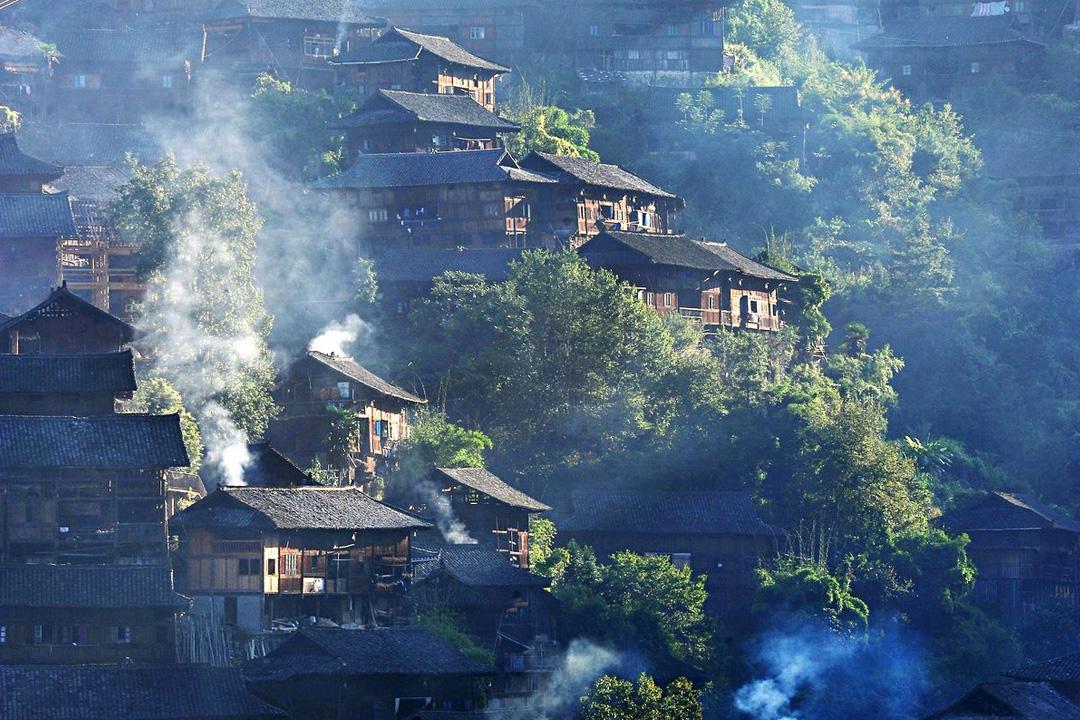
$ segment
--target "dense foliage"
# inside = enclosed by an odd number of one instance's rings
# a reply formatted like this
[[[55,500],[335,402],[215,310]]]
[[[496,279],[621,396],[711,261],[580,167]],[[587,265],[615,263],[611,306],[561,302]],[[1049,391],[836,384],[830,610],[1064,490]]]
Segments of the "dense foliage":
[[[596,680],[588,694],[581,699],[582,710],[581,715],[582,720],[702,720],[701,692],[686,678],[679,678],[673,681],[665,688],[659,686],[652,677],[643,673],[638,676],[636,682],[606,675]]]

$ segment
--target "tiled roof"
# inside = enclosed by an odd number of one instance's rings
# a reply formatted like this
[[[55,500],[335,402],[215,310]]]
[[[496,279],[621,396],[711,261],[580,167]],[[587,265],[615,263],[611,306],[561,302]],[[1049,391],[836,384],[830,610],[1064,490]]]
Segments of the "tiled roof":
[[[134,336],[135,331],[132,326],[71,292],[67,288],[65,284],[53,290],[45,300],[22,314],[0,321],[0,331],[17,326],[28,321],[33,321],[41,317],[51,317],[71,313],[86,314],[96,321],[100,321],[117,326],[121,329],[125,341],[130,341]]]
[[[456,249],[404,248],[375,258],[375,271],[380,283],[408,282],[429,283],[434,278],[448,271],[457,271],[481,274],[490,281],[499,281],[507,278],[510,264],[520,258],[525,249],[513,248],[470,248]]]
[[[132,353],[128,351],[104,354],[54,355],[34,354],[26,355],[0,354],[0,393],[97,393],[108,392],[117,393],[134,391],[136,387]]]
[[[41,62],[41,53],[38,48],[41,42],[38,38],[29,33],[6,26],[0,26],[0,57],[9,58],[32,58]]]
[[[288,530],[321,529],[330,530],[397,530],[427,528],[429,524],[413,516],[381,503],[354,487],[335,487],[308,486],[291,488],[223,487],[175,516],[174,520],[177,524],[195,527],[215,526],[265,528]]]
[[[997,492],[985,496],[973,505],[946,513],[940,520],[942,526],[953,532],[983,530],[1050,529],[1060,529],[1080,533],[1080,523],[1062,512],[1040,502],[1032,496]]]
[[[506,132],[515,132],[521,129],[518,125],[502,118],[488,110],[468,95],[452,95],[436,93],[418,93],[382,89],[357,111],[334,123],[335,127],[359,127],[415,121],[461,125]]]
[[[644,261],[650,264],[665,265],[713,271],[719,270],[736,272],[754,277],[791,282],[797,281],[796,277],[752,260],[725,244],[693,240],[681,235],[667,235],[650,233],[607,230],[582,245],[578,251],[594,264],[605,267],[627,262],[634,264]]]
[[[17,176],[45,176],[51,178],[59,177],[63,170],[61,167],[30,156],[21,150],[13,132],[2,132],[0,136],[0,176],[6,177]]]
[[[479,545],[445,545],[439,547],[435,554],[434,560],[416,568],[417,578],[420,574],[420,567],[424,567],[423,576],[427,578],[438,572],[444,572],[468,587],[532,587],[541,588],[550,585],[549,579],[510,564],[508,556],[490,547]]]
[[[129,180],[129,175],[116,166],[65,166],[62,177],[49,183],[49,187],[54,191],[65,192],[74,200],[88,200],[106,203],[116,197],[117,189]]]
[[[0,716],[6,720],[260,720],[281,718],[286,715],[248,693],[239,669],[189,665],[148,666],[124,665],[1,665],[0,670]]]
[[[1080,653],[1073,653],[1040,663],[1030,664],[1005,673],[1009,677],[1020,680],[1039,682],[1064,683],[1080,683]]]
[[[20,565],[0,565],[0,607],[109,608],[172,607],[188,607],[187,600],[173,591],[171,571],[169,567],[104,565],[61,565],[24,564]]]
[[[385,22],[370,15],[361,8],[361,3],[356,0],[226,0],[203,19],[210,20],[250,17],[273,19],[289,19],[365,25],[373,27],[381,27]]]
[[[750,494],[742,491],[683,491],[577,490],[572,493],[569,508],[560,507],[553,519],[560,532],[618,532],[650,534],[773,536],[776,531],[763,521]]]
[[[466,656],[448,642],[421,625],[414,625],[366,630],[314,627],[301,629],[263,659],[249,662],[244,673],[253,680],[280,679],[310,674],[381,675],[485,675],[493,673],[493,668]]]
[[[671,199],[677,199],[675,195],[656,186],[616,165],[595,162],[585,158],[562,156],[539,151],[535,151],[521,161],[521,167],[540,172],[555,172],[562,173],[585,184]]]
[[[1000,44],[1020,42],[1036,43],[1016,27],[1010,15],[983,17],[936,17],[932,19],[909,20],[890,23],[889,27],[883,32],[852,44],[852,48],[859,50],[871,50],[891,48],[940,48]]]
[[[351,358],[328,354],[312,350],[308,352],[307,356],[316,362],[337,372],[380,394],[414,403],[427,403],[424,399],[417,396],[386,381],[368,370]]]
[[[369,64],[410,60],[418,56],[421,51],[425,51],[447,62],[496,73],[504,73],[511,72],[509,68],[476,56],[445,36],[423,34],[398,28],[394,28],[370,45],[361,46],[331,61],[338,64]]]
[[[9,239],[74,237],[76,230],[72,210],[67,193],[46,194],[42,193],[0,193],[0,238]]]
[[[188,466],[189,461],[180,430],[178,415],[118,414],[80,417],[0,415],[0,469],[75,468],[115,469],[128,468],[163,468]]]
[[[24,123],[18,134],[19,143],[35,156],[65,166],[110,166],[121,167],[125,165],[125,155],[129,152],[142,163],[150,163],[162,158],[163,150],[143,125],[104,124],[100,123],[64,123],[53,125]]]
[[[1004,683],[983,683],[956,702],[930,716],[928,720],[974,720],[978,718],[1009,718],[1013,720],[1080,720],[1080,708],[1058,692],[1050,684],[1033,682],[1008,682]]]
[[[302,470],[266,442],[248,444],[247,449],[251,460],[244,470],[244,480],[247,485],[260,487],[293,487],[315,485],[314,481]]]
[[[444,484],[448,481],[457,484],[464,485],[512,507],[523,509],[533,512],[551,511],[551,507],[514,488],[492,473],[482,468],[435,468],[431,476],[435,482]]]
[[[351,168],[341,173],[319,180],[313,186],[319,189],[356,189],[427,186],[464,183],[497,182],[508,180],[510,176],[507,165],[514,163],[504,149],[408,153],[359,154]]]
[[[138,28],[112,29],[66,29],[46,39],[56,45],[61,55],[58,70],[63,71],[76,63],[139,63],[144,66],[149,62],[178,65],[186,61],[196,61],[201,55],[202,30],[161,26],[142,26]]]

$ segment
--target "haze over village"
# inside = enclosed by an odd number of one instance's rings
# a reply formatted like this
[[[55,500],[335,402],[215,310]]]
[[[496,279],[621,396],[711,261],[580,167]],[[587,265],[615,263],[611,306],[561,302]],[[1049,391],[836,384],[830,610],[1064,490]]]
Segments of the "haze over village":
[[[1080,720],[1080,0],[0,0],[0,720]]]

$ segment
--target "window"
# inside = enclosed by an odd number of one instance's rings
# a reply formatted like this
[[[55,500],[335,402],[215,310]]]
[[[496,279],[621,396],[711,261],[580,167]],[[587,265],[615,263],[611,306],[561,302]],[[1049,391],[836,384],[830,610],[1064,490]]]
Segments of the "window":
[[[589,34],[590,36],[597,37],[600,35],[599,25],[595,24],[590,24],[588,28]]]
[[[173,89],[173,75],[161,75],[161,82],[162,88],[167,89]]]
[[[684,568],[690,566],[691,554],[689,553],[670,553],[671,564],[678,568]]]
[[[306,36],[304,39],[304,56],[308,58],[328,58],[334,55],[335,42],[333,38],[325,38],[317,36]]]
[[[387,222],[389,216],[387,208],[374,208],[368,210],[368,216],[369,222],[376,223],[380,223]]]
[[[648,292],[646,297],[646,301],[649,306],[655,306],[655,294],[652,292]]]
[[[130,626],[116,626],[114,629],[114,642],[117,644],[130,644],[132,639],[132,630]]]
[[[978,74],[982,72],[982,66],[980,62],[972,62],[970,66],[970,72],[973,74]]]
[[[912,66],[909,64],[904,64],[901,68],[901,74],[904,76],[912,76]]]
[[[759,304],[757,300],[750,300],[749,304],[750,312],[756,314],[759,310]]]
[[[273,576],[277,574],[276,563],[276,559],[270,557],[267,561],[267,565],[266,574],[269,576]]]
[[[639,60],[641,55],[640,50],[627,50],[627,59],[634,60]]]
[[[5,625],[0,625],[0,644],[5,644],[7,641],[7,630]]]
[[[499,204],[493,203],[488,203],[484,205],[484,213],[486,217],[495,218],[502,216],[503,212],[502,208]]]
[[[715,309],[716,297],[712,295],[707,295],[707,309],[711,310]]]
[[[678,36],[678,26],[674,24],[668,24],[666,27],[666,34],[669,36]]]
[[[310,557],[310,566],[312,571],[315,572],[319,571],[320,558],[316,555]]]
[[[72,79],[73,87],[77,88],[82,89],[86,88],[87,84],[87,79],[86,75],[75,75]]]
[[[674,302],[672,293],[664,293],[664,307],[669,308],[673,307],[673,302]]]
[[[39,624],[35,624],[33,630],[33,643],[38,644],[43,643],[46,633],[43,625]]]
[[[282,574],[289,575],[296,575],[298,571],[297,568],[297,555],[293,554],[287,554],[282,557]]]
[[[236,596],[225,596],[223,606],[224,619],[227,624],[236,625],[238,620],[238,600]]]
[[[238,574],[241,576],[255,576],[259,575],[261,563],[259,559],[248,559],[242,558],[238,560]]]
[[[469,38],[472,40],[480,40],[485,39],[486,33],[486,28],[483,26],[471,26],[469,29]]]

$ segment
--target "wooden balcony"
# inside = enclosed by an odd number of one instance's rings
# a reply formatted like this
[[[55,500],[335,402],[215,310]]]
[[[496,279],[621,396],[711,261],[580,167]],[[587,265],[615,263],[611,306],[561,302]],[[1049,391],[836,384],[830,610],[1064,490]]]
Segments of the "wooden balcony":
[[[783,321],[778,317],[759,314],[751,314],[745,317],[735,315],[729,310],[708,309],[688,307],[681,307],[677,308],[679,315],[689,320],[693,323],[708,328],[722,327],[769,331],[779,331],[783,326]]]

